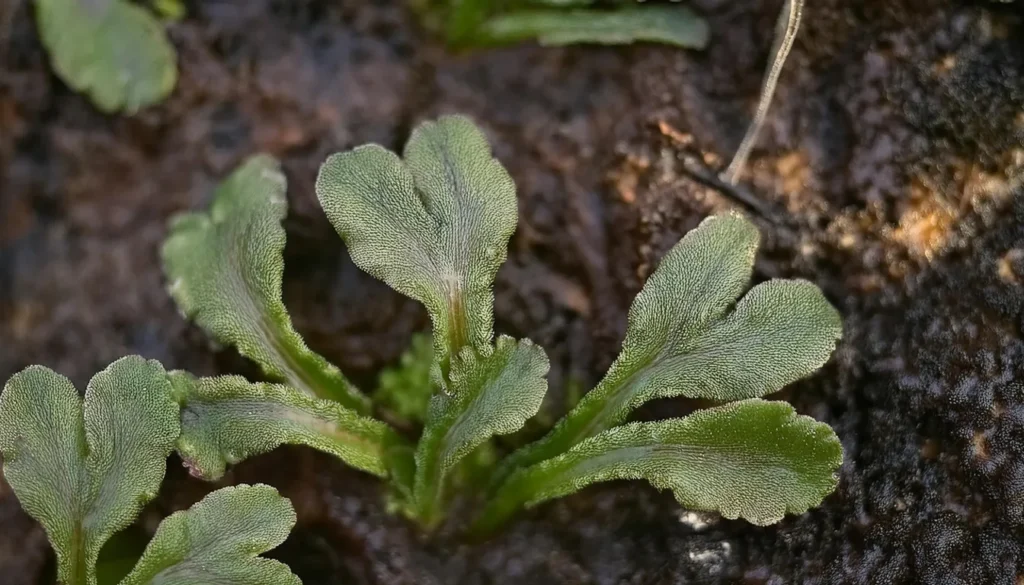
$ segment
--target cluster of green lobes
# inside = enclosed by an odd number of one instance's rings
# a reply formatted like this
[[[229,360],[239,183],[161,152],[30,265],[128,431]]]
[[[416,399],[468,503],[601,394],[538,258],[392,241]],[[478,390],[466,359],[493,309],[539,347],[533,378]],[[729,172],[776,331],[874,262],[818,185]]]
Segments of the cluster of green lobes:
[[[515,186],[479,129],[465,117],[451,116],[419,125],[400,156],[374,144],[328,157],[315,184],[318,198],[357,266],[424,305],[432,320],[432,343],[393,375],[377,406],[325,358],[310,350],[294,328],[281,297],[287,184],[276,160],[262,154],[247,161],[218,188],[209,210],[176,217],[161,253],[171,294],[184,314],[216,339],[258,363],[271,382],[253,383],[239,376],[198,377],[134,356],[117,361],[93,379],[82,400],[66,378],[37,366],[13,376],[0,399],[0,447],[5,459],[4,473],[26,510],[43,524],[58,555],[59,578],[66,585],[94,585],[98,553],[109,537],[131,523],[160,487],[168,454],[176,450],[195,476],[218,480],[230,465],[288,443],[310,446],[388,481],[394,507],[429,531],[441,524],[470,467],[485,469],[484,504],[470,529],[491,532],[521,509],[612,479],[640,479],[672,492],[682,505],[764,525],[817,505],[834,488],[843,450],[831,428],[764,396],[814,372],[829,358],[841,333],[841,318],[815,285],[801,280],[770,280],[749,288],[759,234],[751,222],[734,212],[708,218],[668,251],[633,303],[621,352],[602,380],[542,438],[496,461],[493,438],[518,431],[538,412],[547,390],[548,357],[539,345],[493,332],[493,285],[518,219]],[[241,486],[217,491],[191,509],[168,517],[123,585],[154,583],[298,583],[286,566],[257,556],[282,542],[295,522],[290,504],[267,486]],[[680,396],[721,404],[679,419],[629,423],[630,412],[650,400]],[[405,404],[404,419],[423,426],[415,443],[372,414],[389,404]],[[392,383],[415,378],[406,404]]]

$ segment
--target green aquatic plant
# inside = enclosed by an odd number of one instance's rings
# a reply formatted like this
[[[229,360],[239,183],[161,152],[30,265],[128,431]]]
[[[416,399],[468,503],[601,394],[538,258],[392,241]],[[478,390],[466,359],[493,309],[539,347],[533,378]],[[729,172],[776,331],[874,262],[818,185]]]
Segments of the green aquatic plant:
[[[25,511],[42,524],[57,556],[57,581],[62,585],[97,585],[97,561],[106,542],[134,521],[145,504],[155,498],[166,471],[166,460],[179,436],[179,405],[172,399],[171,382],[160,363],[132,356],[118,360],[92,378],[82,399],[70,380],[41,366],[32,366],[11,377],[0,396],[0,452],[3,456],[3,473]],[[256,556],[276,547],[287,537],[296,519],[290,503],[269,486],[239,486],[215,491],[187,511],[174,513],[162,522],[132,571],[120,581],[120,585],[283,585],[300,583],[284,564]]]
[[[519,509],[610,479],[643,479],[660,488],[671,489],[682,505],[764,525],[815,506],[834,489],[843,451],[831,427],[795,413],[789,405],[760,398],[816,371],[829,357],[841,333],[840,317],[814,284],[798,280],[769,280],[748,290],[759,236],[755,226],[733,212],[707,219],[668,252],[633,304],[622,352],[603,379],[546,436],[499,461],[477,454],[494,451],[493,437],[517,432],[537,413],[547,389],[548,359],[543,349],[529,340],[494,335],[492,287],[518,219],[515,186],[478,128],[465,117],[449,116],[417,127],[401,155],[373,144],[328,157],[315,183],[318,198],[357,266],[425,306],[433,324],[430,358],[414,360],[407,404],[401,418],[424,427],[417,442],[374,417],[369,402],[325,359],[309,350],[291,324],[281,300],[286,184],[276,162],[263,155],[248,160],[218,190],[208,213],[189,214],[175,221],[162,253],[171,292],[180,308],[218,341],[234,345],[276,383],[251,383],[239,377],[197,378],[181,372],[169,375],[182,416],[177,448],[194,474],[216,480],[230,464],[287,443],[314,447],[389,482],[393,506],[429,530],[441,524],[457,492],[475,484],[460,481],[468,464],[491,480],[478,491],[485,502],[475,528],[492,530]],[[676,396],[725,403],[680,419],[629,424],[629,413],[649,400]],[[403,403],[393,376],[377,407]]]

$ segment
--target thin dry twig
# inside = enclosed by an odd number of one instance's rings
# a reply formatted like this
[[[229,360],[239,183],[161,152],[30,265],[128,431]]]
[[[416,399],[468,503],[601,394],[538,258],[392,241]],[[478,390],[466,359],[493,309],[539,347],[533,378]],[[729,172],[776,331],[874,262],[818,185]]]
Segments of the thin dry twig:
[[[772,54],[762,87],[759,104],[754,118],[732,161],[722,175],[722,179],[732,185],[737,184],[739,175],[745,165],[766,118],[782,69],[795,41],[803,12],[804,0],[787,0],[777,22]]]
[[[682,163],[682,173],[704,186],[714,189],[726,198],[767,220],[777,224],[781,223],[781,219],[770,204],[764,202],[739,185],[733,185],[723,180],[702,158],[682,149],[677,152],[677,156]],[[692,142],[692,137],[680,132],[664,121],[658,121],[659,131],[679,146],[686,146]]]

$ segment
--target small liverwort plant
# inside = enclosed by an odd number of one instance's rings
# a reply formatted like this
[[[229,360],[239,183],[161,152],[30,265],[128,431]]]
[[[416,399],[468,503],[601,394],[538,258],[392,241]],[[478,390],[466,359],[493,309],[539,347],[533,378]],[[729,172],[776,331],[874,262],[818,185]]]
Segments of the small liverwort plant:
[[[173,89],[177,80],[176,54],[159,19],[147,9],[127,0],[34,0],[37,22],[41,39],[49,54],[53,69],[67,85],[79,92],[87,94],[98,109],[108,113],[120,111],[132,113],[163,100]],[[154,9],[169,18],[180,18],[184,8],[178,0],[154,0]]]
[[[57,581],[62,585],[97,585],[97,561],[106,542],[133,523],[144,505],[156,497],[180,430],[178,405],[172,398],[171,381],[160,363],[129,355],[92,377],[83,398],[68,379],[41,366],[32,366],[11,377],[0,396],[0,452],[3,456],[3,473],[25,511],[42,524],[57,557]],[[282,563],[257,556],[282,544],[296,521],[292,505],[271,487],[241,485],[215,491],[189,509],[171,515],[162,521],[133,569],[119,581],[120,585],[300,585],[300,581]]]
[[[177,450],[194,475],[216,480],[228,465],[288,443],[312,446],[389,482],[393,506],[429,530],[439,526],[463,486],[466,466],[488,466],[474,528],[493,531],[519,510],[609,479],[641,479],[673,493],[682,506],[765,525],[816,506],[834,489],[843,451],[831,427],[797,414],[790,405],[761,398],[816,371],[829,357],[841,333],[841,318],[815,285],[802,280],[770,280],[749,288],[759,231],[741,215],[730,213],[707,218],[667,253],[632,305],[622,351],[605,376],[546,436],[498,461],[478,454],[494,450],[493,437],[515,433],[537,414],[547,389],[548,359],[543,349],[529,340],[494,334],[492,288],[518,220],[515,186],[479,129],[465,117],[449,116],[416,128],[401,156],[374,144],[331,156],[321,167],[315,192],[357,266],[425,306],[433,323],[430,349],[409,360],[420,373],[409,377],[408,400],[400,400],[402,375],[391,376],[375,408],[403,408],[396,418],[423,426],[416,442],[374,416],[374,405],[329,362],[308,348],[293,327],[281,299],[286,183],[277,163],[266,155],[249,159],[217,190],[209,212],[188,214],[175,220],[162,253],[170,291],[181,310],[220,343],[229,344],[259,364],[271,382],[252,383],[236,375],[200,379],[180,371],[168,376],[181,414]],[[629,423],[630,413],[649,400],[682,396],[720,404],[680,419]]]

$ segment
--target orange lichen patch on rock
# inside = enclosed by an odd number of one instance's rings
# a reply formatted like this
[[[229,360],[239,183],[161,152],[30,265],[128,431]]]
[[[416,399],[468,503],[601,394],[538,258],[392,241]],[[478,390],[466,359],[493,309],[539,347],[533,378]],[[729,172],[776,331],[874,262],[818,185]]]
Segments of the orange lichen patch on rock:
[[[674,142],[681,146],[690,146],[693,142],[693,135],[678,130],[663,120],[659,120],[658,125],[659,131],[665,136],[669,138]]]
[[[1012,248],[1005,253],[997,262],[997,269],[999,277],[1005,282],[1020,285],[1022,275],[1017,272],[1024,265],[1024,249],[1018,248]]]
[[[955,189],[958,195],[950,196],[948,192],[932,186],[927,177],[917,176],[911,179],[909,201],[900,217],[898,226],[890,232],[892,239],[903,245],[913,257],[930,261],[940,254],[951,244],[956,232],[955,227],[960,220],[972,212],[992,218],[1009,203],[1015,188],[1014,183],[1003,174],[988,172],[973,161],[962,160],[954,164],[953,184],[949,189]],[[1001,276],[1014,267],[1012,264],[999,267]]]
[[[954,54],[947,54],[936,62],[932,66],[933,71],[938,77],[949,73],[956,65],[957,60]]]
[[[986,460],[989,458],[988,443],[987,438],[984,432],[980,431],[974,433],[971,443],[973,452],[975,457],[981,460]]]
[[[944,198],[935,194],[916,178],[911,184],[911,196],[912,206],[900,218],[898,227],[892,232],[893,239],[905,246],[910,253],[920,258],[931,260],[945,247],[957,217]]]
[[[621,201],[627,204],[633,204],[636,200],[636,190],[639,184],[639,177],[650,169],[651,164],[649,160],[629,154],[619,167],[609,172],[608,178],[614,187]]]
[[[616,190],[619,196],[620,200],[628,204],[634,203],[636,199],[636,190],[638,183],[638,177],[636,173],[632,172],[615,172],[613,178]]]
[[[779,158],[776,162],[776,169],[778,174],[782,181],[781,188],[784,193],[791,194],[799,193],[806,184],[810,176],[810,164],[807,154],[801,151],[794,151]]]
[[[1004,175],[985,172],[972,163],[957,171],[963,176],[963,200],[978,209],[985,207],[989,207],[993,204],[1003,204],[1009,200],[1013,191],[1013,185]]]
[[[707,165],[712,168],[716,168],[720,167],[723,163],[722,158],[718,155],[714,153],[710,152],[706,152],[702,154],[702,159],[705,163]]]

